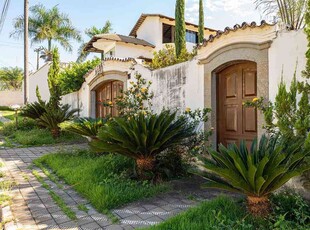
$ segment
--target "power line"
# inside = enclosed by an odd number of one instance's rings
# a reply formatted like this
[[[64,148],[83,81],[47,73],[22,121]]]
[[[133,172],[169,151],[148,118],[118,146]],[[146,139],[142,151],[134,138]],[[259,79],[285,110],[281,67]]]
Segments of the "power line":
[[[8,10],[10,2],[10,0],[5,0],[4,3],[4,5],[2,9],[0,20],[0,33],[1,33],[4,23]]]

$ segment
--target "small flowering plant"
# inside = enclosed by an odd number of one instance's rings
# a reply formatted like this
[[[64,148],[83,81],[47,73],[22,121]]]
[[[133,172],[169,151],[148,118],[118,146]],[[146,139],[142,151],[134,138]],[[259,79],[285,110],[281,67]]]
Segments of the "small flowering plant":
[[[195,155],[196,154],[201,154],[205,152],[206,152],[208,145],[207,145],[209,138],[212,134],[214,129],[212,128],[209,130],[202,130],[201,128],[203,124],[208,122],[210,117],[211,109],[209,108],[200,109],[192,110],[190,108],[186,108],[185,111],[182,116],[188,117],[191,121],[191,125],[196,128],[196,135],[192,136],[188,141],[186,145],[191,153]]]
[[[152,108],[152,102],[151,102],[154,95],[150,90],[150,89],[152,82],[147,80],[143,78],[140,74],[136,73],[135,77],[135,81],[131,81],[128,90],[124,91],[122,96],[116,99],[116,105],[119,111],[121,117],[122,116],[129,117],[136,116],[140,113],[147,115],[152,113],[151,106]]]

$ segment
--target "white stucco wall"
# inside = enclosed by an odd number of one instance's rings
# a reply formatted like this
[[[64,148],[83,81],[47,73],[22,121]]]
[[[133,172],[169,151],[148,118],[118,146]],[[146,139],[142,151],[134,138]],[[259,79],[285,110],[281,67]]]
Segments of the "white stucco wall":
[[[292,79],[296,69],[296,75],[298,80],[302,80],[301,73],[305,69],[306,61],[305,54],[307,50],[307,39],[305,34],[303,30],[295,31],[288,31],[285,30],[278,32],[276,39],[274,39],[269,50],[269,96],[271,101],[274,101],[276,95],[278,91],[278,86],[281,80],[282,75],[284,80],[287,84],[288,87]]]
[[[115,53],[115,57],[120,58],[137,58],[141,56],[144,57],[148,58],[152,58],[153,56],[153,49],[150,47],[145,47],[132,44],[121,43],[117,43],[114,49]]]
[[[40,93],[43,100],[48,100],[50,96],[47,79],[48,75],[49,67],[50,67],[50,63],[47,63],[44,65],[37,71],[31,75],[29,76],[28,91],[28,101],[31,103],[37,101],[36,92],[36,88],[38,85]]]
[[[11,91],[0,91],[0,106],[9,106],[17,104],[19,105],[23,105],[24,99],[23,91],[13,91],[9,90]]]
[[[191,61],[182,63],[157,70],[151,71],[141,65],[135,65],[135,71],[139,72],[142,76],[142,77],[152,81],[152,84],[150,90],[154,92],[153,105],[153,110],[156,112],[160,112],[163,108],[175,110],[176,109],[183,111],[187,108],[195,109],[200,108],[202,109],[204,105],[204,101],[203,66],[201,65],[197,65],[197,60],[193,60]]]
[[[155,50],[159,50],[162,45],[162,24],[159,17],[147,17],[143,23],[137,31],[137,38],[147,41],[155,46],[156,46]]]

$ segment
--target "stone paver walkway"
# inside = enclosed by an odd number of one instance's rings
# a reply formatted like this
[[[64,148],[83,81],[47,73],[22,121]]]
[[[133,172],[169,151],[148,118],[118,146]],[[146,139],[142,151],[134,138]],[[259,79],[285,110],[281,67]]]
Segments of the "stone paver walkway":
[[[57,151],[63,149],[86,148],[86,145],[76,145],[74,146],[36,147],[28,148],[21,148],[0,150],[0,156],[5,164],[7,172],[17,184],[12,190],[13,200],[11,207],[17,229],[80,229],[84,230],[101,229],[117,230],[120,229],[133,229],[157,224],[197,204],[197,200],[188,199],[188,194],[194,192],[196,184],[187,184],[189,191],[184,190],[184,186],[179,184],[175,185],[175,191],[157,196],[153,198],[142,200],[111,211],[113,214],[119,218],[119,222],[113,224],[106,215],[99,213],[83,198],[67,185],[63,184],[62,188],[57,187],[57,185],[48,179],[44,173],[36,168],[39,174],[58,196],[60,196],[65,202],[76,214],[78,220],[72,220],[68,218],[54,202],[49,193],[36,179],[29,168],[33,160],[45,154]],[[195,197],[202,200],[209,199],[219,194],[217,191],[208,190],[208,192],[204,192],[196,188],[197,192]],[[79,205],[84,205],[88,208],[87,212],[79,210]],[[174,192],[179,190],[178,186],[182,187],[183,192]]]

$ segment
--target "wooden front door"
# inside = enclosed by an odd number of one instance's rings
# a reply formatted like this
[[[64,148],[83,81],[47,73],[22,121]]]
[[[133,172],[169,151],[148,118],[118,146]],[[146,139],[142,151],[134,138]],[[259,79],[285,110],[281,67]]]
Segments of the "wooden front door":
[[[242,102],[250,101],[257,96],[257,71],[256,64],[250,62],[248,63],[236,64],[225,69],[218,74],[218,116],[217,120],[218,128],[218,142],[227,145],[234,143],[239,144],[241,140],[245,140],[249,148],[253,140],[253,139],[257,137],[257,112],[255,108],[244,107]]]
[[[115,101],[119,96],[121,96],[123,89],[123,82],[121,81],[113,81],[104,84],[97,89],[96,92],[96,103],[97,101],[96,109],[96,116],[99,117],[105,117],[109,115],[116,116],[118,116],[118,111],[116,106]],[[108,106],[104,106],[104,104],[108,104],[110,102],[112,103],[112,107]]]

